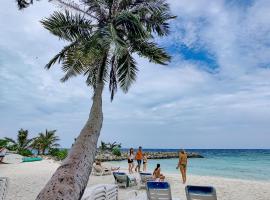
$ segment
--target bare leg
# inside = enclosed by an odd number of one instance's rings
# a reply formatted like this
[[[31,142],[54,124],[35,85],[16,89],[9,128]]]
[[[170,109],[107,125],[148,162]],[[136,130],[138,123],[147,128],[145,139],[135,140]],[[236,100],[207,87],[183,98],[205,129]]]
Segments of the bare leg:
[[[185,184],[185,179],[184,176],[185,178],[185,174],[184,167],[183,166],[180,166],[180,171],[182,176],[183,184]]]
[[[187,167],[185,167],[184,170],[184,183],[186,183],[186,175]]]
[[[131,173],[133,173],[134,163],[131,163]]]

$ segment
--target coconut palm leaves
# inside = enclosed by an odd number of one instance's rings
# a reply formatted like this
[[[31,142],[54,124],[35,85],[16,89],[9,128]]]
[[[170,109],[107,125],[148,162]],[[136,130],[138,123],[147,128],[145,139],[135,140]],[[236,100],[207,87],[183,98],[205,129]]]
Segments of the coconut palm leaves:
[[[170,60],[170,56],[163,49],[153,42],[155,35],[162,36],[169,34],[169,27],[168,20],[174,18],[170,13],[168,4],[163,0],[150,0],[146,1],[138,0],[81,0],[83,3],[83,8],[68,1],[59,1],[65,5],[67,10],[64,12],[56,12],[49,17],[41,21],[44,27],[57,37],[70,43],[59,52],[45,67],[48,69],[57,62],[62,64],[62,69],[65,74],[61,80],[66,81],[70,78],[79,75],[85,75],[87,84],[93,87],[100,81],[104,81],[109,82],[109,87],[111,94],[111,100],[113,98],[118,86],[126,93],[135,80],[138,72],[138,67],[133,55],[137,55],[147,58],[151,62],[165,65]]]
[[[40,136],[36,137],[31,146],[38,151],[38,154],[40,154],[40,153],[44,155],[47,149],[48,150],[52,148],[55,148],[59,146],[59,144],[57,144],[57,140],[58,142],[59,140],[58,136],[55,135],[56,131],[56,130],[49,131],[46,129],[45,133],[39,133],[39,135]]]
[[[22,151],[29,148],[31,144],[31,143],[33,140],[33,138],[31,139],[28,138],[28,130],[26,130],[20,129],[18,132],[17,140],[16,141],[11,138],[5,137],[5,140],[10,144],[12,145],[9,145],[10,148],[16,150],[18,152]]]

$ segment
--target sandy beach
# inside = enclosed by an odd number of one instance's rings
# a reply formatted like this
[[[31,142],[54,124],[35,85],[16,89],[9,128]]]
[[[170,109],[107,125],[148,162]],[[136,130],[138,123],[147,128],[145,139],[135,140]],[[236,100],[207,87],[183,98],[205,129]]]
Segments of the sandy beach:
[[[0,164],[0,177],[9,177],[9,186],[7,200],[34,200],[38,193],[44,186],[60,163],[52,160],[44,160],[39,162],[23,163],[19,163],[20,159],[18,156],[10,155],[5,160],[13,164]],[[211,185],[216,188],[218,197],[219,200],[239,200],[243,199],[248,200],[269,200],[270,194],[270,183],[268,182],[240,180],[236,179],[230,179],[218,177],[196,176],[188,176],[188,180],[187,184],[200,185]],[[164,171],[167,181],[171,184],[173,197],[186,200],[184,186],[180,181],[180,175],[167,173]],[[114,179],[112,175],[107,176],[91,176],[88,185],[89,186],[102,183],[114,183]],[[119,200],[126,200],[129,192],[138,189],[135,187],[127,189],[120,189],[119,194]],[[139,192],[140,193],[144,192],[143,188]],[[110,163],[106,163],[103,165],[110,165]],[[125,171],[127,169],[121,169],[121,171]]]

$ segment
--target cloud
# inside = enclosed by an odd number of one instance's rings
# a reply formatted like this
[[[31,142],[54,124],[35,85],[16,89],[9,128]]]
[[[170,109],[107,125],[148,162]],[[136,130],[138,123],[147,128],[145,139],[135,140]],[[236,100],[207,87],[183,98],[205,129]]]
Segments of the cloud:
[[[268,120],[270,116],[270,72],[269,68],[270,46],[270,27],[269,23],[270,16],[267,11],[270,7],[269,1],[259,0],[242,4],[243,1],[169,0],[174,13],[179,17],[171,22],[172,32],[170,36],[157,41],[173,55],[173,62],[168,66],[161,66],[150,63],[145,59],[137,58],[139,69],[138,79],[127,94],[118,91],[114,101],[110,102],[108,87],[104,92],[104,122],[101,139],[107,141],[119,141],[125,146],[138,146],[142,144],[147,147],[194,148],[269,148],[269,124]],[[39,20],[49,15],[56,7],[43,1],[22,12],[18,11],[14,2],[5,2],[0,10],[0,50],[0,137],[7,136],[15,137],[18,128],[27,128],[33,136],[46,128],[58,130],[62,146],[69,147],[87,119],[91,102],[92,91],[86,87],[82,78],[76,78],[64,84],[59,82],[62,74],[57,67],[45,72],[43,67],[50,58],[61,49],[64,44],[41,27]]]

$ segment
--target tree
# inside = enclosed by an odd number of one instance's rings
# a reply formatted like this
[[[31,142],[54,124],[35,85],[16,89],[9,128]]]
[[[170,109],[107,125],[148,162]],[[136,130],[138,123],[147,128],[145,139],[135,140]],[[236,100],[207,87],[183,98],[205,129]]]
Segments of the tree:
[[[18,132],[17,141],[16,141],[11,138],[5,137],[5,139],[9,144],[10,142],[9,148],[16,150],[18,152],[23,151],[27,149],[31,146],[31,142],[35,139],[34,138],[30,139],[28,137],[28,130],[26,130],[20,129]]]
[[[110,143],[106,143],[103,141],[101,141],[101,144],[99,148],[101,148],[99,149],[103,151],[107,150],[111,151],[115,148],[117,148],[121,149],[121,143],[115,143],[117,142]]]
[[[45,154],[46,150],[48,150],[52,148],[55,148],[59,146],[60,145],[55,142],[59,141],[59,140],[58,136],[55,135],[56,131],[56,130],[49,131],[46,129],[45,133],[39,133],[39,136],[33,141],[32,146],[33,148],[37,149],[39,155],[41,153],[43,155]]]
[[[5,139],[0,139],[0,148],[3,147],[7,147],[8,143],[9,142]]]
[[[121,144],[122,143],[118,144],[115,142],[111,143],[108,143],[108,149],[111,151],[115,148],[121,149]]]
[[[100,150],[103,151],[107,150],[107,144],[105,142],[101,141]]]
[[[108,82],[112,101],[119,85],[124,92],[127,92],[131,85],[136,79],[138,68],[134,58],[134,54],[147,58],[151,62],[164,65],[170,61],[170,57],[163,48],[159,47],[154,41],[155,36],[166,36],[169,32],[169,27],[168,20],[175,18],[170,13],[169,5],[163,0],[81,0],[82,7],[68,1],[57,0],[68,9],[64,13],[56,12],[42,21],[43,26],[54,35],[69,43],[45,66],[48,69],[57,62],[62,64],[62,69],[65,74],[61,81],[66,81],[75,76],[82,74],[86,76],[86,83],[93,88],[93,100],[89,117],[71,149],[68,156],[61,164],[45,187],[38,196],[37,199],[72,199],[76,200],[81,198],[89,178],[95,156],[97,143],[102,125],[103,120],[102,103],[102,94],[105,83]]]

